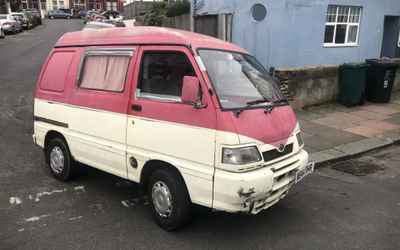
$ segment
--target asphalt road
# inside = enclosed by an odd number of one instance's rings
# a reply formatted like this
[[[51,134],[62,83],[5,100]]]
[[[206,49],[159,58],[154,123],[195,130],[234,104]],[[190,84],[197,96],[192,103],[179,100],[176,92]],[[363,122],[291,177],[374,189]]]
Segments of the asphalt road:
[[[157,227],[152,221],[146,200],[140,195],[140,187],[96,170],[89,169],[73,182],[63,183],[53,179],[44,165],[43,153],[32,144],[32,94],[36,78],[41,65],[55,41],[62,33],[82,28],[79,20],[55,20],[28,32],[0,40],[0,249],[400,249],[400,147],[394,147],[370,154],[361,159],[343,163],[339,168],[381,167],[379,171],[361,177],[335,170],[330,166],[321,169],[294,188],[288,196],[274,207],[256,216],[232,215],[196,207],[193,224],[177,233],[167,233]]]

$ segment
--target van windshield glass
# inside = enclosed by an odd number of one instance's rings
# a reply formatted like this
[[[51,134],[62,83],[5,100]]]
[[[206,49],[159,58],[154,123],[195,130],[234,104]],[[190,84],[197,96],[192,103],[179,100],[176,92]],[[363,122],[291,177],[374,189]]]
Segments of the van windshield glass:
[[[278,102],[284,98],[280,91],[279,87],[276,81],[272,79],[260,63],[253,57],[248,55],[232,52],[212,50],[203,49],[199,51],[200,56],[205,65],[206,69],[214,87],[221,104],[222,108],[227,109],[245,108],[252,104],[251,107],[265,105],[261,100],[267,100],[270,102]]]

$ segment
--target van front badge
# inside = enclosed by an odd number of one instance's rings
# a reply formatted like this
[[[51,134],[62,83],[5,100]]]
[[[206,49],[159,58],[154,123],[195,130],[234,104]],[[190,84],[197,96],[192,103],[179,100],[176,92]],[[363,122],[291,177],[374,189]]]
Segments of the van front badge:
[[[277,150],[278,150],[278,152],[282,153],[285,149],[286,145],[282,144],[280,144]]]

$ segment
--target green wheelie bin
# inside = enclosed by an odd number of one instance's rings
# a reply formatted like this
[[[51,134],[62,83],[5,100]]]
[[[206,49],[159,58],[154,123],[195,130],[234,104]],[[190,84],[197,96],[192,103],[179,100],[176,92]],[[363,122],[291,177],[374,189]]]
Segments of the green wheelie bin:
[[[367,69],[368,65],[364,63],[351,63],[347,64],[344,64],[339,67],[339,89],[338,102],[348,107],[359,105],[363,104],[365,100],[365,88],[367,73]]]
[[[367,76],[366,95],[368,101],[379,103],[386,103],[390,101],[391,97],[392,90],[395,79],[396,72],[398,64],[389,59],[369,59],[365,61],[369,64]]]

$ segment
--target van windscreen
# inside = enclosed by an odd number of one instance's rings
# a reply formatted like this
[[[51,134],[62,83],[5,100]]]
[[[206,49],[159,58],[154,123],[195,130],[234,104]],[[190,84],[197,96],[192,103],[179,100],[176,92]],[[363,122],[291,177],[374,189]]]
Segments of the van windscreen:
[[[272,102],[284,99],[277,83],[273,78],[272,79],[261,65],[253,56],[232,52],[202,49],[199,54],[206,67],[207,72],[219,99],[222,109],[236,109],[248,107],[248,103],[264,99]]]

